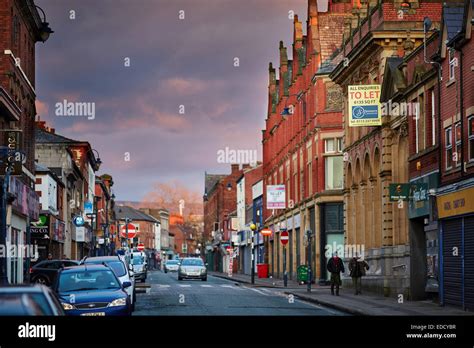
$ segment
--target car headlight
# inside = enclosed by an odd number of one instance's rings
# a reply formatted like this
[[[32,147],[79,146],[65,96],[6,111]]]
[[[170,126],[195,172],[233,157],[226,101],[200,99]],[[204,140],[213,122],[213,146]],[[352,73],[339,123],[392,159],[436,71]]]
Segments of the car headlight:
[[[108,307],[121,306],[127,305],[126,304],[126,299],[124,298],[120,298],[118,299],[117,299],[109,303]]]
[[[61,303],[63,307],[64,310],[72,310],[76,308],[72,305],[68,303]]]
[[[201,272],[202,273],[206,273],[207,270],[206,269],[202,269]]]

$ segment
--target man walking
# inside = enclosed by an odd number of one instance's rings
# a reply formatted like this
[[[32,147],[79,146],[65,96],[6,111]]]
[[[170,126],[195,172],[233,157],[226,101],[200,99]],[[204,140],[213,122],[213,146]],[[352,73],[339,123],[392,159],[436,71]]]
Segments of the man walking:
[[[327,270],[331,273],[331,294],[334,295],[334,287],[336,287],[336,295],[339,296],[339,288],[341,284],[341,280],[340,273],[345,271],[344,266],[342,259],[338,257],[337,253],[338,252],[334,253],[333,257],[329,259],[327,266]]]
[[[349,266],[350,276],[352,277],[352,281],[355,291],[355,295],[361,294],[361,278],[366,274],[366,270],[370,269],[368,263],[364,260],[360,259],[360,257],[356,257],[356,256],[351,259]]]

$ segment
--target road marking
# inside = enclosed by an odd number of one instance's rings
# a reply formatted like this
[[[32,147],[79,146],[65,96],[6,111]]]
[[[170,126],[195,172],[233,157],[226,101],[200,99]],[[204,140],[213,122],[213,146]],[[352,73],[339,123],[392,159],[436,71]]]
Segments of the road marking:
[[[182,285],[178,285],[178,286],[183,288],[186,287],[187,288],[192,286],[190,285],[186,285],[180,284]]]
[[[251,288],[247,288],[258,293],[265,296],[269,296],[269,295],[257,289]]]
[[[210,285],[200,285],[200,286],[206,288],[210,288],[214,286]]]
[[[221,287],[228,288],[234,288],[234,286],[230,285],[220,285]]]
[[[162,288],[167,288],[171,286],[167,284],[166,284],[159,284],[159,287]]]

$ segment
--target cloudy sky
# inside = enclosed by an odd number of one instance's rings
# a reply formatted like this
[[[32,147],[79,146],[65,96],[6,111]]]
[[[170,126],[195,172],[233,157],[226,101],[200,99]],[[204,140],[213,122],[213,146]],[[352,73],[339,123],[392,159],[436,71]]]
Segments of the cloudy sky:
[[[37,110],[40,117],[61,134],[79,140],[87,140],[99,152],[103,163],[100,173],[110,173],[114,178],[116,196],[121,200],[141,200],[150,190],[153,183],[178,180],[194,191],[203,192],[204,172],[225,173],[230,171],[229,165],[217,163],[217,152],[222,149],[257,150],[261,159],[261,130],[264,126],[267,102],[268,64],[271,60],[278,67],[278,40],[284,40],[286,46],[291,47],[292,21],[287,17],[290,10],[298,14],[302,20],[306,21],[306,0],[36,0],[37,4],[45,10],[48,22],[55,32],[45,44],[37,43]],[[95,120],[84,117],[61,117],[56,115],[56,102],[95,102]],[[234,67],[234,58],[239,58],[239,67]],[[180,105],[184,105],[184,114],[180,114]],[[125,66],[129,58],[130,66]]]

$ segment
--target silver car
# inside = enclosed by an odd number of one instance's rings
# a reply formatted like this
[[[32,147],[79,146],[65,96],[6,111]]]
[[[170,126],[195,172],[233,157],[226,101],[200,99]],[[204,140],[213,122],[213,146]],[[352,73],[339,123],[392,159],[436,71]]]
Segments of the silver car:
[[[178,280],[189,279],[200,279],[203,281],[207,281],[207,270],[206,266],[201,258],[184,258],[181,262],[178,271]]]
[[[170,272],[174,272],[178,271],[179,265],[179,261],[177,260],[167,260],[164,265],[164,272],[166,273]]]

